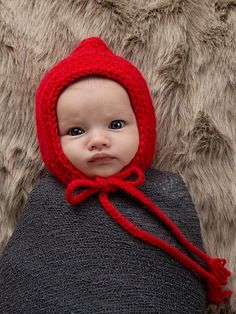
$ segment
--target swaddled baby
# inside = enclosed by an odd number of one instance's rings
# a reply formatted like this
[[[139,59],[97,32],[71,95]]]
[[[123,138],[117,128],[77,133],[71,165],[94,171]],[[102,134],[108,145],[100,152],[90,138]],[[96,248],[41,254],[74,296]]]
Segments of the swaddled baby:
[[[54,66],[44,77],[39,86],[36,96],[36,120],[38,140],[42,158],[48,170],[48,175],[41,179],[30,195],[19,222],[1,258],[0,267],[0,313],[7,313],[171,313],[203,313],[206,306],[206,301],[218,303],[227,298],[232,292],[223,290],[230,272],[224,267],[226,260],[210,258],[203,250],[198,218],[191,198],[180,176],[150,168],[155,150],[156,136],[155,112],[147,85],[140,71],[127,60],[113,53],[101,38],[92,37],[82,41],[71,54]]]

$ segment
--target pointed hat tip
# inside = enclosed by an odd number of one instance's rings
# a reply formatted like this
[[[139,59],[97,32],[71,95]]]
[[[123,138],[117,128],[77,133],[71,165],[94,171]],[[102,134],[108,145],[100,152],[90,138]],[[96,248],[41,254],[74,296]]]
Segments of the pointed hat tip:
[[[111,51],[102,38],[98,37],[89,37],[84,39],[76,46],[76,47],[72,52],[72,54],[84,51],[90,50],[94,50],[98,51],[98,50],[106,52],[111,52]]]

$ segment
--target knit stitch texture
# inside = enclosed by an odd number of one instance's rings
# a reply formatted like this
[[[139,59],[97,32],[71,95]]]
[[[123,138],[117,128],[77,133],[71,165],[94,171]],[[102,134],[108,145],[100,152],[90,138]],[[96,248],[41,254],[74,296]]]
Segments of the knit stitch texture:
[[[203,313],[206,305],[205,284],[201,279],[168,255],[132,236],[122,229],[104,210],[100,204],[96,195],[92,196],[85,202],[72,206],[65,201],[64,188],[54,177],[49,174],[38,183],[31,193],[18,225],[5,250],[0,262],[0,313],[8,314],[67,313],[101,313],[122,313],[197,314]],[[190,196],[180,176],[171,173],[148,169],[145,174],[145,184],[141,187],[142,191],[160,207],[184,233],[193,244],[202,249],[202,244],[199,224],[195,209]],[[177,241],[174,235],[155,217],[135,199],[126,195],[121,190],[110,194],[110,198],[122,214],[138,226],[168,242],[188,255]]]

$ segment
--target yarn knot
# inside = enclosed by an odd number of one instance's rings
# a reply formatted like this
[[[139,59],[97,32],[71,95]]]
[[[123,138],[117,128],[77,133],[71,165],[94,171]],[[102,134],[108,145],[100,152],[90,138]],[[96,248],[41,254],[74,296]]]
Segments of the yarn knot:
[[[117,189],[117,187],[108,180],[105,179],[100,177],[96,177],[95,180],[96,184],[97,182],[97,187],[99,190],[99,192],[106,192],[104,193],[111,192],[115,192]]]
[[[103,193],[114,192],[121,187],[124,191],[130,186],[137,186],[141,185],[144,181],[144,174],[139,168],[134,166],[120,173],[116,176],[109,177],[105,178],[99,176],[92,178],[87,178],[75,179],[69,183],[66,189],[66,199],[70,204],[75,205],[83,201],[93,194],[99,193]],[[135,175],[136,178],[133,180],[127,180],[131,175]],[[85,190],[77,192],[76,194],[76,190],[80,188],[85,188]]]

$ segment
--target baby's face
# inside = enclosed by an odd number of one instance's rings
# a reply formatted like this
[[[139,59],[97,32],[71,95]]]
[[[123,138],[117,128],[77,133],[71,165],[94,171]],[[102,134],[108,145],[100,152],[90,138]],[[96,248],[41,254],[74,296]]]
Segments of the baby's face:
[[[130,103],[129,97],[125,89],[119,84],[114,81],[103,78],[96,78],[92,81],[87,79],[77,82],[65,89],[58,99],[57,108],[57,116],[60,140],[62,147],[64,153],[72,164],[86,175],[90,177],[95,176],[107,177],[116,173],[129,164],[134,157],[138,149],[139,143],[139,134],[136,119]]]

